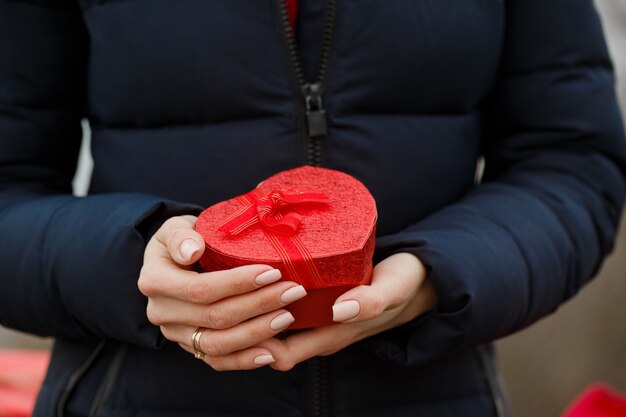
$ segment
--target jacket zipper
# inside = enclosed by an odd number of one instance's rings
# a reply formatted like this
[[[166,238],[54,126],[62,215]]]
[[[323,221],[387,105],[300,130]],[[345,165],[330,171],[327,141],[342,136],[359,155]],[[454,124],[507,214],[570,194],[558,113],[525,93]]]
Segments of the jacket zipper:
[[[63,391],[56,406],[56,417],[65,417],[66,407],[70,397],[74,392],[78,384],[100,355],[102,352],[106,344],[106,340],[102,340],[97,345],[89,356],[81,366],[76,371],[72,373],[67,381]]]
[[[304,70],[294,32],[291,27],[287,7],[284,0],[277,0],[291,65],[302,99],[306,126],[305,133],[306,155],[307,165],[320,166],[322,161],[323,143],[327,133],[326,111],[324,105],[323,96],[329,61],[331,44],[334,32],[336,12],[336,0],[326,0],[324,28],[320,59],[316,79],[312,82],[307,82],[304,75]]]
[[[510,412],[501,385],[497,372],[494,367],[492,354],[485,345],[481,346],[478,346],[477,351],[478,358],[481,366],[484,378],[491,395],[494,411],[497,417],[510,417]]]
[[[118,376],[127,353],[128,349],[128,344],[123,344],[117,348],[113,357],[110,363],[96,395],[90,411],[88,417],[97,417],[101,416],[105,403],[108,401],[115,384],[118,380]]]
[[[326,417],[331,415],[329,398],[330,384],[329,357],[315,357],[310,360],[309,365],[309,383],[310,391],[308,394],[308,399],[307,416],[320,417]]]
[[[323,144],[327,134],[327,127],[326,112],[323,99],[330,55],[331,43],[333,38],[336,16],[336,0],[326,0],[324,28],[321,52],[316,78],[313,82],[309,82],[305,79],[304,70],[294,32],[291,25],[285,0],[276,0],[282,23],[284,37],[290,57],[289,62],[301,95],[305,119],[305,133],[306,163],[315,166],[320,166],[322,162]],[[320,417],[330,416],[329,392],[330,388],[329,361],[328,357],[315,357],[309,361],[309,366],[307,370],[308,377],[307,416]]]

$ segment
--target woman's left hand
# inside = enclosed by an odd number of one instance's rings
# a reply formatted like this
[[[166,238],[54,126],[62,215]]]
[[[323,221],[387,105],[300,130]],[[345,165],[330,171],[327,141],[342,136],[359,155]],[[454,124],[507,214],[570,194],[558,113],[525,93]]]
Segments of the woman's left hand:
[[[290,335],[282,339],[272,338],[258,345],[271,351],[276,361],[269,366],[277,370],[287,371],[299,363],[315,356],[332,354],[362,339],[403,324],[435,308],[437,299],[431,282],[427,280],[425,267],[417,257],[408,253],[398,253],[387,258],[375,266],[371,284],[354,288],[338,298],[333,308],[334,319],[338,324],[301,331]]]

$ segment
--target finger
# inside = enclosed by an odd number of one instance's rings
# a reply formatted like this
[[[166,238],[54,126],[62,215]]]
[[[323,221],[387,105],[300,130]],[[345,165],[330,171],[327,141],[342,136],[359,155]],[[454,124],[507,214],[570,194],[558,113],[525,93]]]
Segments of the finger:
[[[336,324],[294,333],[281,340],[274,338],[261,342],[258,346],[269,350],[276,361],[269,366],[277,370],[288,371],[299,363],[316,356],[330,355],[362,339],[392,328],[408,321],[389,309],[373,319],[360,322]],[[407,318],[414,318],[416,314]]]
[[[249,265],[235,268],[228,270],[200,273],[182,270],[172,263],[154,261],[149,263],[145,263],[141,271],[139,281],[140,289],[144,295],[151,297],[168,297],[198,304],[209,304],[228,297],[250,292],[277,281],[282,277],[280,271],[266,265]]]
[[[153,248],[151,255],[146,254],[144,262],[139,274],[138,285],[140,292],[147,297],[167,297],[181,292],[180,287],[185,287],[194,282],[200,274],[194,271],[183,269],[172,260],[164,247],[162,247],[162,255],[156,255],[158,248]],[[161,246],[158,242],[150,242],[146,251],[152,246],[156,247]]]
[[[296,365],[313,357],[330,355],[352,344],[365,338],[389,329],[401,324],[407,320],[395,322],[391,317],[397,317],[395,312],[387,311],[373,319],[361,322],[336,324],[289,334],[285,339],[272,338],[261,343],[257,346],[265,348],[271,352],[276,361],[270,367],[282,371],[288,371]]]
[[[149,241],[144,252],[143,264],[145,265],[154,262],[160,262],[163,264],[168,264],[178,266],[178,265],[171,257],[167,248],[165,244],[162,243],[153,235]]]
[[[202,352],[208,356],[213,357],[224,356],[256,345],[274,336],[288,327],[295,320],[292,314],[285,310],[278,310],[255,318],[232,328],[223,330],[204,329],[198,341]],[[197,328],[184,325],[172,325],[170,326],[161,326],[161,331],[168,340],[188,344],[192,342],[192,338]]]
[[[270,352],[265,349],[255,347],[243,350],[227,355],[219,357],[213,357],[205,356],[202,360],[216,371],[247,370],[256,369],[274,362],[275,360]],[[191,345],[179,343],[182,348],[191,354],[195,354],[195,353]]]
[[[198,261],[204,252],[205,244],[203,239],[193,228],[196,217],[192,216],[178,216],[170,218],[166,221],[156,234],[157,240],[166,246],[169,254],[174,261],[181,265],[190,265]]]
[[[316,356],[323,356],[332,354],[359,340],[366,336],[359,336],[360,332],[359,326],[354,324],[337,324],[294,333],[282,340],[276,338],[268,339],[257,346],[267,349],[273,356],[276,360],[270,366],[274,369],[282,371],[286,371],[290,370],[297,364]]]
[[[184,229],[193,230],[193,225],[196,217],[192,216],[177,216],[169,219],[162,225],[152,237],[148,243],[144,253],[144,264],[159,260],[175,265],[187,265],[187,263],[179,263],[183,261],[180,256],[175,260],[170,253],[168,246],[168,240],[173,231],[177,229]],[[200,257],[201,253],[192,254],[194,259]],[[205,249],[202,246],[202,251]]]
[[[260,289],[256,291],[218,301],[208,305],[191,303],[172,298],[153,298],[148,301],[147,314],[149,319],[154,325],[184,324],[189,326],[204,327],[215,329],[226,329],[252,318],[281,308],[305,296],[306,292],[302,286],[292,282],[280,282],[271,286]]]
[[[356,287],[348,291],[338,298],[333,306],[333,321],[338,322],[355,322],[373,319],[385,311],[404,304],[411,300],[416,294],[425,277],[425,270],[422,264],[413,254],[401,253],[390,257],[376,266],[374,270],[371,284]]]

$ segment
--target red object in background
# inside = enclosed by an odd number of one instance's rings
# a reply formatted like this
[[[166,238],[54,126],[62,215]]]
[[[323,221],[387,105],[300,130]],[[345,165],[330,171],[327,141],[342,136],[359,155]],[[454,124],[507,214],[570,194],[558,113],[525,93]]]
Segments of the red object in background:
[[[223,270],[250,264],[265,264],[281,270],[283,281],[293,281],[302,284],[307,291],[307,296],[286,307],[296,319],[289,329],[313,327],[332,324],[332,305],[341,294],[358,285],[369,284],[371,278],[377,213],[374,199],[364,185],[354,178],[342,172],[323,168],[306,166],[278,173],[262,182],[256,189],[244,195],[211,206],[198,217],[195,227],[206,243],[206,249],[199,263],[205,271]],[[302,223],[292,235],[284,235],[272,229],[272,222],[283,221],[289,225]],[[327,202],[297,203],[299,199],[306,199],[323,193]],[[260,224],[267,204],[272,205],[269,224]],[[232,235],[233,230],[240,232]]]
[[[50,359],[49,353],[44,351],[0,350],[0,417],[26,417],[31,415],[34,408],[36,398],[43,381]]]
[[[561,417],[622,417],[626,416],[626,393],[620,393],[601,383],[597,383],[592,385],[584,390],[567,409]]]

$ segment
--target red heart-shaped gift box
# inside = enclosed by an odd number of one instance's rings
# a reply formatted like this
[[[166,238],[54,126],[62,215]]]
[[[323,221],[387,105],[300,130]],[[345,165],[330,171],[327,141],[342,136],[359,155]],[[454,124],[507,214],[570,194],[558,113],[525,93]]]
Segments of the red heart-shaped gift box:
[[[377,213],[374,199],[364,185],[350,175],[334,170],[309,166],[304,166],[275,174],[261,183],[257,188],[246,194],[214,205],[202,212],[196,221],[195,228],[204,238],[206,249],[199,262],[204,271],[222,270],[250,264],[265,264],[281,270],[283,281],[292,281],[302,284],[307,291],[307,296],[285,307],[296,319],[289,329],[315,327],[332,324],[332,306],[339,296],[353,287],[370,283],[372,274],[372,258],[374,250]]]

